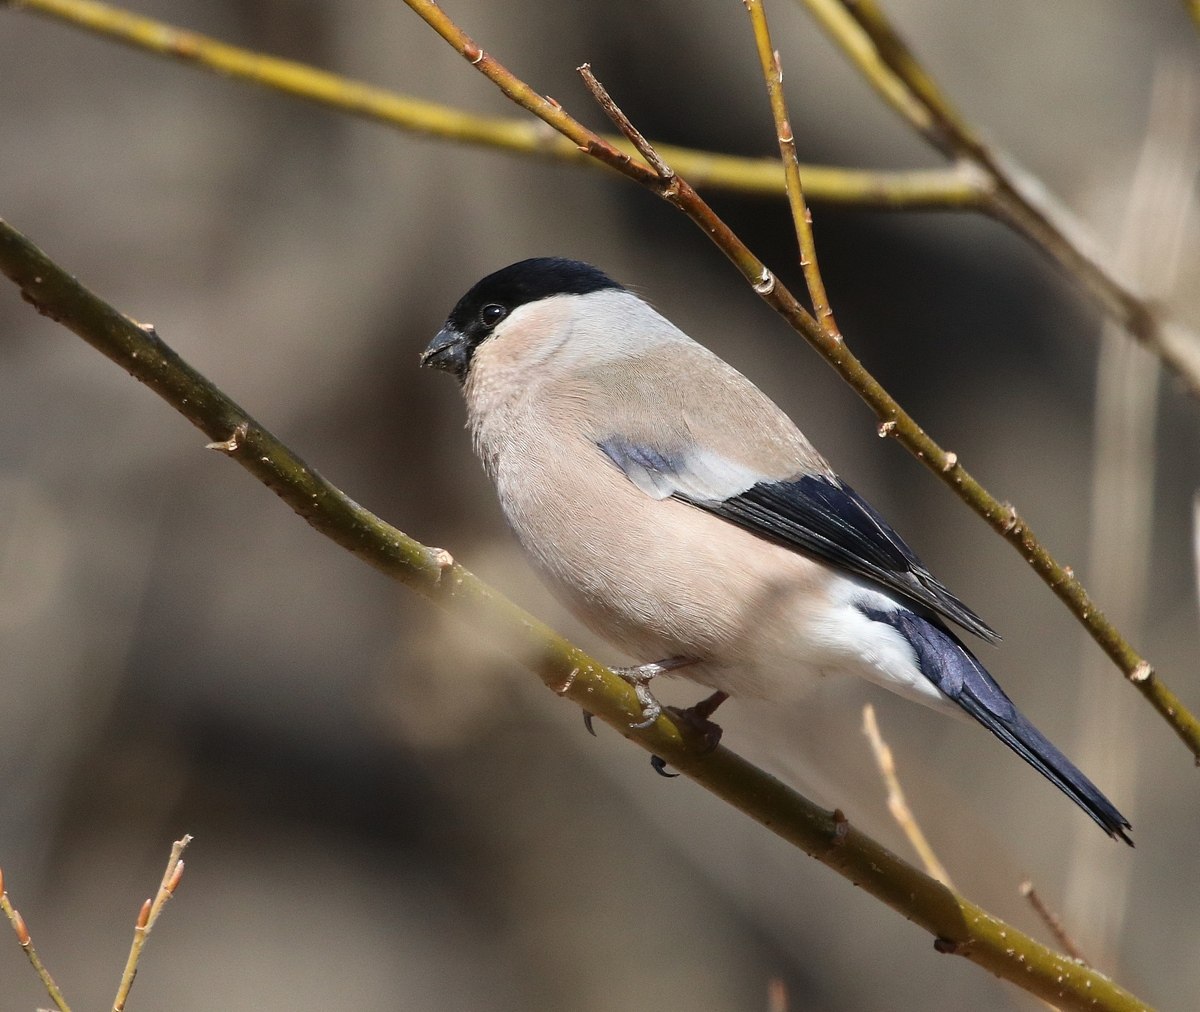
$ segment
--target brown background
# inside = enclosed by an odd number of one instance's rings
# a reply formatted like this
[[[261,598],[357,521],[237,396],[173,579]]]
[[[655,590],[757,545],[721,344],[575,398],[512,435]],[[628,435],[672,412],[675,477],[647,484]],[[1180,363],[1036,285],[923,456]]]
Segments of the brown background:
[[[964,961],[937,956],[927,935],[683,780],[664,781],[610,730],[589,739],[576,712],[474,636],[315,534],[161,403],[65,331],[34,315],[11,288],[0,290],[0,864],[46,958],[78,1008],[111,1002],[137,907],[156,881],[172,838],[196,834],[181,892],[152,937],[130,1009],[764,1009],[769,978],[782,977],[796,1009],[862,1010],[1036,1007]],[[1016,888],[1028,874],[1101,966],[1161,1007],[1189,1008],[1197,988],[1200,785],[1187,753],[1018,558],[897,446],[875,437],[873,418],[676,212],[616,177],[409,137],[128,50],[28,15],[0,11],[0,213],[118,307],[156,325],[164,338],[353,497],[425,542],[440,545],[549,621],[592,646],[526,570],[469,448],[453,383],[417,370],[417,355],[458,296],[482,274],[527,255],[564,254],[598,262],[767,388],[953,588],[1005,634],[1003,649],[982,656],[1028,714],[1108,791],[1135,824],[1136,852],[1110,843],[1071,805],[981,731],[854,687],[827,690],[793,713],[733,703],[722,714],[728,741],[905,853],[859,730],[861,699],[873,698],[918,815],[959,886],[990,910],[1040,932]],[[1057,555],[1087,578],[1097,313],[1038,253],[989,221],[951,214],[884,214],[817,209],[818,242],[839,321],[856,351],[920,421],[1001,496],[1014,500]],[[1195,65],[1197,38],[1179,3],[894,0],[887,6],[962,110],[1115,244],[1158,65],[1173,58]],[[493,54],[596,127],[601,125],[572,69],[587,59],[648,136],[729,151],[770,155],[775,142],[740,4],[447,2],[446,6]],[[399,2],[146,2],[138,9],[222,38],[477,111],[517,115]],[[1190,512],[1197,465],[1196,406],[1167,381],[1158,426],[1158,478],[1151,523],[1150,591],[1132,637],[1187,701],[1200,706]],[[802,159],[882,168],[938,164],[843,63],[797,7],[772,7]],[[790,282],[796,261],[782,203],[715,195],[716,206]],[[16,944],[0,943],[0,1009],[47,1003]],[[1194,283],[1174,299],[1184,318],[1200,319]],[[1193,221],[1182,276],[1197,276]],[[674,701],[697,698],[685,683],[663,691]]]

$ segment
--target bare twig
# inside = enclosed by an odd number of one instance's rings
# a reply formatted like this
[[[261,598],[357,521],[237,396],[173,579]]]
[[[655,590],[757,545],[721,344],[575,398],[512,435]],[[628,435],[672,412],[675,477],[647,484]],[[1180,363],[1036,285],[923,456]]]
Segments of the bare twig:
[[[113,1005],[113,1012],[123,1012],[137,972],[138,963],[149,934],[166,904],[173,896],[180,882],[184,869],[184,863],[180,857],[193,838],[189,835],[185,835],[174,843],[158,891],[153,899],[147,899],[141,907],[135,925],[133,941]]]
[[[1025,236],[1080,283],[1104,310],[1160,355],[1196,393],[1200,393],[1200,339],[1194,331],[1163,315],[1137,291],[1113,274],[1071,213],[1047,195],[1036,180],[991,149],[985,149],[954,114],[918,64],[873,4],[852,4],[870,11],[858,24],[841,0],[803,0],[878,91],[941,151],[953,152],[956,138],[970,138],[973,155],[958,157],[946,169],[881,172],[805,165],[803,172],[808,197],[815,201],[890,209],[936,208],[983,211]],[[525,122],[493,119],[390,92],[301,64],[230,46],[207,37],[91,0],[7,0],[8,4],[52,17],[123,43],[417,133],[540,157],[587,164],[581,151]],[[696,185],[775,195],[785,192],[775,160],[745,159],[659,144],[656,148]],[[976,155],[982,150],[990,159],[986,168]],[[946,133],[946,123],[957,125],[958,133]],[[889,62],[905,71],[898,77]]]
[[[771,978],[768,983],[768,999],[767,1006],[768,1012],[788,1012],[789,1005],[787,988],[785,982],[780,978]]]
[[[957,163],[968,163],[988,180],[983,210],[1025,236],[1068,273],[1131,334],[1158,355],[1184,381],[1193,394],[1200,397],[1200,338],[1163,315],[1159,307],[1114,267],[1070,211],[1047,193],[1038,181],[1009,158],[985,143],[953,106],[888,19],[876,0],[800,0],[826,33],[888,104],[941,153]]]
[[[1065,928],[1061,920],[1043,901],[1030,880],[1025,880],[1020,887],[1020,891],[1050,931],[1058,945],[1075,960],[1084,965],[1091,965]]]
[[[3,873],[0,869],[0,907],[9,920],[17,937],[18,942],[59,1012],[71,1012],[70,1007],[57,984],[44,964],[33,945],[29,931],[23,917],[13,906],[6,893]]]
[[[783,77],[780,53],[772,47],[768,24],[762,0],[743,0],[752,22],[760,64],[768,93],[785,175],[786,189],[800,251],[800,262],[812,302],[815,318],[834,339],[841,338],[818,265],[811,213],[807,205],[794,137],[783,91]]]
[[[1073,571],[1057,562],[1012,505],[994,498],[962,465],[955,453],[942,449],[888,393],[838,337],[831,336],[685,180],[676,172],[667,184],[659,174],[636,162],[568,115],[560,104],[547,101],[480,47],[431,0],[406,0],[407,4],[450,45],[513,100],[568,137],[599,160],[650,189],[684,212],[736,266],[755,291],[809,342],[878,415],[881,434],[893,436],[931,470],[1022,555],[1192,752],[1200,761],[1200,723],[1094,603]]]
[[[464,110],[402,94],[300,63],[229,45],[211,37],[91,0],[8,0],[12,5],[144,51],[266,88],[410,133],[543,159],[595,168],[596,162],[568,140],[526,119],[507,119],[475,115]],[[803,168],[809,193],[813,200],[891,210],[932,208],[977,209],[983,205],[982,177],[954,168],[889,172],[809,165]],[[658,148],[699,186],[780,197],[785,192],[776,159],[746,158],[661,144]],[[606,138],[621,147],[620,138]]]
[[[585,83],[602,109],[654,171],[664,185],[670,185],[677,176],[656,149],[633,124],[618,106],[595,76],[589,64],[586,63],[577,68]]]
[[[1072,1008],[1130,1012],[1147,1006],[1110,980],[1057,954],[902,860],[853,827],[837,812],[825,811],[720,745],[715,750],[702,736],[663,717],[644,730],[629,727],[641,711],[631,686],[440,552],[420,544],[374,516],[332,486],[162,342],[158,335],[101,301],[8,224],[0,220],[0,268],[37,310],[63,324],[159,395],[215,442],[240,433],[228,456],[266,484],[312,526],[369,563],[440,604],[501,633],[501,642],[551,689],[598,716],[623,734],[792,844],[815,857],[933,934],[938,951],[958,954],[1050,1001]]]
[[[910,808],[897,774],[893,754],[890,747],[884,740],[879,730],[873,706],[868,703],[863,708],[863,730],[870,744],[887,791],[887,803],[889,811],[909,840],[928,874],[949,887],[953,888],[952,880],[921,828]]]

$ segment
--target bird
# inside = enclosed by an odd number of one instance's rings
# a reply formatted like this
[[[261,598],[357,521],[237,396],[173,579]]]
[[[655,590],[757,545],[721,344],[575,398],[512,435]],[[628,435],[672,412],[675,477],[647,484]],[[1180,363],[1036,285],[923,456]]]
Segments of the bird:
[[[558,257],[537,257],[512,264],[482,278],[461,297],[421,356],[421,365],[451,373],[461,385],[474,450],[493,483],[507,521],[544,581],[585,625],[642,664],[616,670],[636,688],[647,727],[662,711],[647,685],[668,670],[715,690],[712,703],[737,695],[783,701],[798,699],[806,681],[855,675],[941,712],[967,714],[1070,798],[1110,836],[1132,845],[1129,822],[1097,787],[1021,713],[953,628],[995,644],[999,635],[937,579],[879,513],[841,479],[780,407],[736,369],[671,323],[634,292],[589,263]]]

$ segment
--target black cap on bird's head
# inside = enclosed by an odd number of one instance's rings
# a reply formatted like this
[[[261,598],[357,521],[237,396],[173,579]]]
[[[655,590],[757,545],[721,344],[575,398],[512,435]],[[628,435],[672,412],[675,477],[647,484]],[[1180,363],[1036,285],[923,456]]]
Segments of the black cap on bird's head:
[[[457,303],[442,328],[421,355],[421,364],[451,372],[462,382],[466,377],[475,350],[512,311],[523,305],[558,295],[583,295],[608,289],[623,290],[622,286],[597,268],[586,263],[563,258],[543,257],[517,262],[487,276],[475,284]]]

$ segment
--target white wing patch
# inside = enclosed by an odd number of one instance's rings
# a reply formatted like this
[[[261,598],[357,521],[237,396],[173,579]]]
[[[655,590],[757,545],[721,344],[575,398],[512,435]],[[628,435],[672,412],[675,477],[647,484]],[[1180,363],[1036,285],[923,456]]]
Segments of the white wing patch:
[[[676,495],[700,502],[718,503],[747,490],[763,478],[744,465],[737,464],[716,453],[693,446],[671,450],[663,450],[642,445],[621,437],[611,437],[598,441],[599,447],[633,484],[649,497],[660,500]]]

